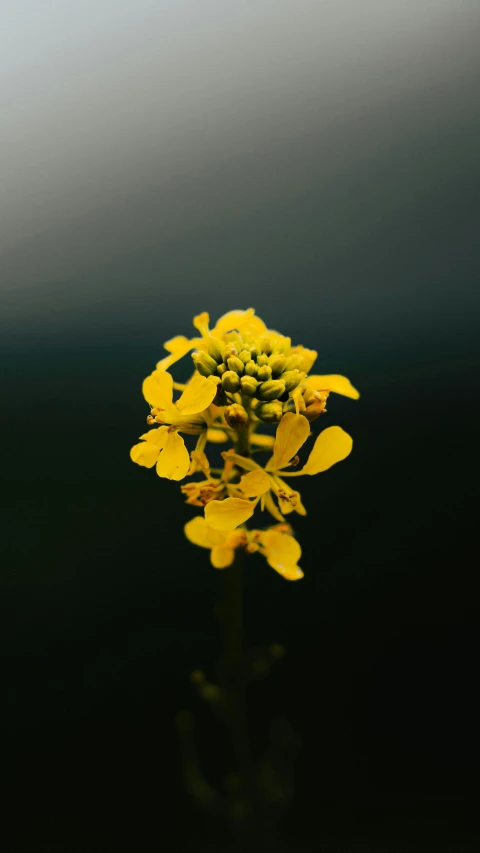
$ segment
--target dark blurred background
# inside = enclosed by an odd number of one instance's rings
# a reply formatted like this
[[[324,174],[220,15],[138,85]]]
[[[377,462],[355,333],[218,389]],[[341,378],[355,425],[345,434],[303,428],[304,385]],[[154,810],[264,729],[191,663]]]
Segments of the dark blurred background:
[[[283,642],[288,652],[268,680],[251,688],[249,706],[254,743],[261,749],[271,717],[287,717],[301,738],[293,809],[285,817],[275,849],[310,851],[468,851],[477,849],[478,780],[475,634],[479,520],[474,507],[475,396],[479,377],[478,298],[479,3],[474,0],[311,0],[168,2],[4,0],[0,12],[2,352],[3,499],[2,648],[4,805],[13,831],[5,849],[28,853],[231,849],[225,829],[201,820],[183,793],[174,723],[177,711],[192,707],[198,718],[198,741],[207,776],[215,777],[222,740],[188,680],[195,666],[212,673],[222,638],[212,610],[221,593],[220,577],[204,553],[185,541],[180,527],[191,515],[176,486],[129,462],[129,449],[145,426],[141,381],[163,354],[162,342],[176,334],[191,334],[191,316],[207,309],[214,319],[229,309],[253,306],[268,325],[319,351],[318,372],[344,372],[363,393],[359,403],[332,396],[327,423],[340,423],[356,440],[349,461],[303,485],[309,516],[295,524],[303,549],[304,580],[291,586],[253,556],[246,571],[247,644]]]

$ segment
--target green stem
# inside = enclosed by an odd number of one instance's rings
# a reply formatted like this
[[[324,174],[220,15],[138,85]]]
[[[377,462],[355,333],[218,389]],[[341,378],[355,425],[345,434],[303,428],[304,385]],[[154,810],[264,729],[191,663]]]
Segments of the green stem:
[[[250,402],[249,398],[242,398],[242,403],[244,407],[249,415],[249,420],[245,428],[245,429],[237,431],[236,449],[238,454],[248,458],[250,455],[250,439],[251,429],[250,406]]]
[[[244,792],[247,792],[250,784],[251,764],[246,714],[246,660],[243,648],[243,579],[242,574],[243,552],[237,548],[233,564],[222,571],[225,587],[225,605],[224,614],[225,636],[225,653],[223,670],[229,710],[228,721],[232,739],[233,753]]]

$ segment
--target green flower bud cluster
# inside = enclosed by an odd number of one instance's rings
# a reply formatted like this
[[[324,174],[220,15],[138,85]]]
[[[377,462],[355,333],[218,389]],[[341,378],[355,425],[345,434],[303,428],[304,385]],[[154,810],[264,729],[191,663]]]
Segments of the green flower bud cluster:
[[[221,394],[239,394],[251,399],[255,415],[265,423],[277,423],[282,417],[282,404],[287,401],[290,394],[304,379],[316,354],[302,348],[294,348],[293,354],[290,339],[274,333],[255,339],[244,339],[235,331],[224,336],[223,340],[210,336],[206,341],[206,351],[195,352],[192,356],[197,371],[203,376],[220,376],[219,399]]]

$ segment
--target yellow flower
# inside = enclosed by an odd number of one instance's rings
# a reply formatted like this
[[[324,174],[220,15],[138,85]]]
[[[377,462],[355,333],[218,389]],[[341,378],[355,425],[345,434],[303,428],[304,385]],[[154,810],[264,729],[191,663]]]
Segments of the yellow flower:
[[[235,554],[235,549],[241,545],[246,544],[247,540],[246,532],[241,530],[228,531],[219,531],[214,529],[209,526],[204,518],[200,516],[196,516],[185,525],[184,530],[187,537],[192,543],[202,547],[210,549],[210,557],[212,565],[216,568],[220,569],[228,567],[233,562]]]
[[[223,456],[232,463],[250,472],[242,476],[238,485],[231,486],[229,490],[236,493],[243,493],[244,497],[258,497],[262,503],[262,507],[268,510],[276,520],[283,521],[282,513],[287,514],[294,511],[302,515],[307,514],[298,492],[290,488],[280,476],[287,477],[316,474],[325,471],[348,456],[351,451],[353,444],[351,437],[338,426],[332,426],[322,431],[317,438],[305,465],[300,471],[284,471],[285,468],[298,462],[297,453],[310,435],[310,424],[304,416],[288,412],[282,417],[277,430],[273,449],[274,453],[264,469],[254,461],[231,452]],[[281,512],[277,508],[271,495],[276,495]]]
[[[301,549],[299,544],[291,534],[290,529],[285,525],[264,531],[256,530],[248,531],[241,529],[230,531],[219,531],[209,526],[204,518],[198,516],[188,521],[184,529],[186,537],[194,544],[209,549],[211,562],[215,568],[222,569],[232,564],[235,556],[235,549],[239,547],[246,547],[247,551],[253,553],[257,551],[265,557],[269,565],[283,577],[288,580],[297,580],[303,577],[303,573],[298,564],[301,554]]]
[[[174,480],[181,480],[186,476],[190,468],[190,457],[182,437],[178,434],[179,430],[190,433],[198,433],[207,427],[203,413],[208,407],[216,394],[217,384],[214,379],[207,379],[195,373],[177,402],[173,403],[173,379],[169,373],[157,369],[143,382],[143,392],[146,400],[154,407],[155,419],[163,424],[170,424],[148,432],[140,436],[144,443],[133,446],[130,454],[133,461],[140,465],[151,468],[155,465],[158,476]]]
[[[304,475],[314,475],[327,470],[335,464],[343,460],[350,454],[354,441],[344,430],[337,426],[328,427],[319,434],[304,466],[300,471],[283,471],[287,467],[298,462],[297,453],[309,436],[310,428],[308,420],[302,415],[287,413],[282,419],[277,430],[273,456],[265,468],[271,475],[272,489],[278,500],[281,513],[286,514],[295,511],[302,515],[307,514],[297,490],[292,490],[279,475],[280,470],[283,478]],[[266,507],[278,520],[278,514],[272,510],[272,501]]]
[[[215,338],[221,338],[223,334],[233,329],[252,335],[261,335],[267,333],[267,328],[265,324],[260,318],[256,317],[254,309],[231,311],[220,317],[213,329],[209,333],[209,316],[206,311],[194,318],[194,325],[203,336],[189,339],[184,336],[177,336],[164,343],[164,347],[170,354],[157,362],[157,369],[166,370],[193,349],[206,350],[205,338],[211,336]]]
[[[335,374],[309,374],[317,357],[316,351],[292,344],[291,339],[271,329],[250,309],[228,311],[210,328],[210,314],[203,312],[194,317],[193,324],[199,336],[190,338],[180,335],[164,343],[167,354],[143,383],[143,395],[152,408],[146,422],[157,428],[144,433],[131,451],[133,461],[145,467],[155,467],[159,476],[175,480],[194,478],[181,487],[188,504],[204,508],[204,515],[187,523],[186,534],[191,541],[210,550],[212,563],[220,568],[231,564],[236,547],[244,546],[248,552],[260,551],[276,571],[292,581],[303,575],[298,563],[302,551],[283,517],[291,513],[306,514],[299,492],[290,486],[287,478],[320,473],[348,456],[352,448],[352,438],[338,426],[328,427],[318,435],[306,462],[300,470],[298,453],[310,435],[310,424],[326,411],[327,398],[334,392],[358,400],[359,394],[346,377]],[[174,381],[168,369],[191,351],[195,369],[192,377],[186,385]],[[268,530],[246,530],[246,522],[253,516],[257,506],[269,512],[280,524]],[[229,441],[234,445],[229,451],[214,454],[223,458],[223,468],[211,467],[205,451],[208,442],[217,445]],[[197,435],[197,445],[190,455],[180,433]],[[263,451],[273,452],[264,468],[252,456]],[[278,424],[275,438],[260,432],[262,424]],[[177,400],[172,399],[174,390],[182,392]]]
[[[187,416],[201,413],[211,404],[217,392],[218,380],[212,377],[206,378],[197,373],[194,374],[178,400],[173,403],[173,378],[169,373],[163,370],[156,369],[143,382],[142,391],[147,402],[159,411],[159,415],[164,422],[172,424],[183,424],[189,422]]]
[[[130,453],[132,461],[147,468],[151,468],[155,465],[158,476],[174,480],[181,480],[187,475],[190,465],[190,457],[183,439],[176,430],[166,426],[162,426],[140,436],[143,442],[132,447]]]

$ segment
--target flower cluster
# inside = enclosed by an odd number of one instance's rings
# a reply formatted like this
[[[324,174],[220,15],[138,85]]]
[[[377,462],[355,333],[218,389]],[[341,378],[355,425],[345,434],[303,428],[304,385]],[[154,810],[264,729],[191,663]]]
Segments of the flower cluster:
[[[143,394],[151,409],[146,422],[153,428],[140,436],[141,442],[131,449],[131,460],[145,467],[155,467],[159,476],[174,480],[192,479],[181,487],[188,504],[202,508],[205,514],[194,518],[185,525],[186,536],[192,543],[209,549],[213,566],[223,569],[231,564],[238,548],[263,554],[269,565],[287,579],[294,580],[304,576],[298,564],[302,550],[284,517],[292,513],[306,514],[300,495],[285,479],[320,473],[348,456],[352,448],[352,438],[338,426],[331,426],[319,433],[303,467],[296,471],[300,461],[298,453],[310,436],[312,422],[325,413],[327,398],[332,391],[357,400],[359,394],[344,376],[310,374],[318,353],[298,345],[293,347],[289,338],[269,329],[252,309],[227,312],[210,331],[208,313],[203,313],[193,319],[200,336],[192,338],[177,336],[164,345],[168,353],[144,381]],[[186,385],[174,381],[169,368],[191,351],[195,371]],[[271,515],[277,524],[264,530],[247,528],[246,524],[257,508]],[[230,440],[233,446],[221,453],[223,465],[220,469],[212,467],[206,454],[207,442],[215,447]],[[195,448],[189,452],[181,433],[197,436]],[[259,432],[264,424],[276,424],[276,436]],[[263,452],[270,455],[262,466],[253,457]],[[181,393],[174,402],[174,391]]]

